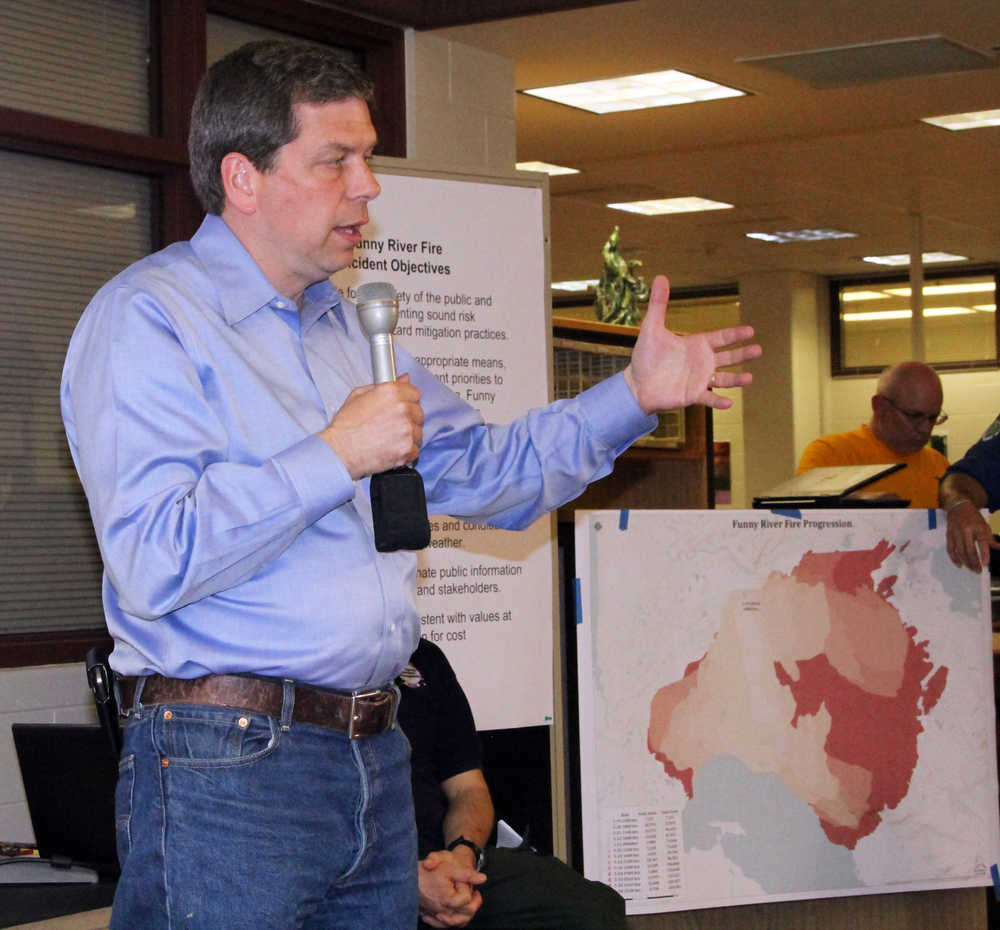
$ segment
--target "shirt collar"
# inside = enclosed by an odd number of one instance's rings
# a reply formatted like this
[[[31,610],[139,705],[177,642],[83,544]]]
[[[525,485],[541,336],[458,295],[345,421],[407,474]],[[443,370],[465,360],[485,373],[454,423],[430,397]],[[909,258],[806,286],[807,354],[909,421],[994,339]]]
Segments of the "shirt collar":
[[[276,301],[288,303],[287,299],[278,293],[238,238],[219,215],[208,214],[191,240],[191,246],[215,285],[224,317],[229,325],[235,325],[260,309]],[[306,330],[329,310],[340,311],[340,294],[329,280],[317,282],[306,289],[300,317],[302,331]]]
[[[315,283],[307,288],[304,295],[304,299],[300,313],[301,328],[304,333],[328,311],[332,311],[333,315],[346,330],[346,323],[344,319],[340,293],[330,280],[326,279]]]

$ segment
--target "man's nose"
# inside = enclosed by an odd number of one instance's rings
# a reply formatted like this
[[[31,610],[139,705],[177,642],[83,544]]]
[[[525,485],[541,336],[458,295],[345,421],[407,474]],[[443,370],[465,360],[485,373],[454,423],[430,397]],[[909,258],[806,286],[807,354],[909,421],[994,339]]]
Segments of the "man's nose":
[[[381,193],[381,188],[370,167],[366,162],[359,172],[351,191],[354,198],[369,201],[375,199]]]

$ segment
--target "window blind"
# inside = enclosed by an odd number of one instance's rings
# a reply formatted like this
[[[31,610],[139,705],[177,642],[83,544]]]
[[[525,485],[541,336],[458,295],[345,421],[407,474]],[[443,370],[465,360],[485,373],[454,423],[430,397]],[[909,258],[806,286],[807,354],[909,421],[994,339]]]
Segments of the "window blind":
[[[63,431],[59,405],[59,386],[66,347],[79,315],[100,286],[127,265],[150,251],[150,182],[145,177],[0,150],[0,634],[101,627],[104,623],[100,592],[101,565],[84,496],[76,476]]]
[[[7,106],[84,123],[143,134],[149,133],[148,16],[146,0],[0,0],[0,101]]]

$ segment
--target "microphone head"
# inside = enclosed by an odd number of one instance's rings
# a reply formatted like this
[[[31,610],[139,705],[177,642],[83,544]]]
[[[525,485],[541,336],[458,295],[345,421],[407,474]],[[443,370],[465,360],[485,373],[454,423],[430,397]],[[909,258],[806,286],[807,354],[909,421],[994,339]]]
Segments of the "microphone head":
[[[397,325],[398,317],[398,301],[394,288],[388,282],[371,282],[360,285],[357,290],[356,305],[361,324],[369,340],[373,335],[391,334]]]

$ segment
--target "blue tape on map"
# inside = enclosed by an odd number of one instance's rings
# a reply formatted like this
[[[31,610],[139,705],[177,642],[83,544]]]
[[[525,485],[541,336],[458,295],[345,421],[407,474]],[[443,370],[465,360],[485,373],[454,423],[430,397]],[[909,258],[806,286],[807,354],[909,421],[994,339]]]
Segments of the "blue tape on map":
[[[575,621],[577,625],[581,625],[583,620],[582,611],[582,602],[580,580],[579,578],[574,578]]]
[[[927,510],[928,516],[928,527],[930,531],[936,529],[937,524],[936,509],[930,508]]]
[[[619,522],[619,531],[625,531],[628,529],[629,513],[629,509],[623,509],[620,511]]]
[[[997,901],[1000,901],[1000,869],[998,869],[998,865],[996,863],[992,865],[990,870],[993,883],[994,896]]]
[[[802,514],[800,510],[796,509],[773,509],[770,511],[774,514],[794,519],[802,519]]]

